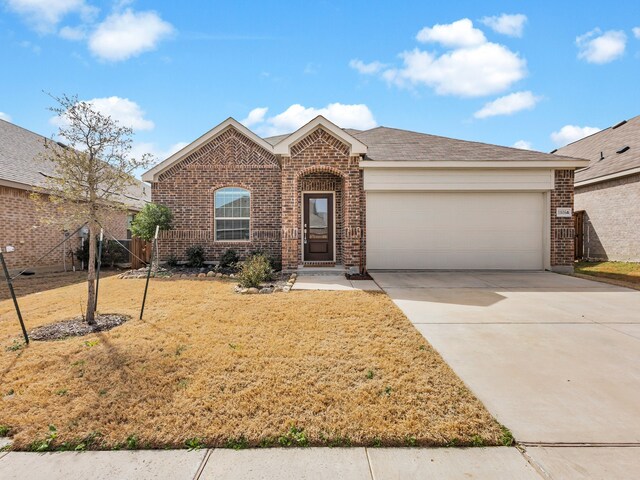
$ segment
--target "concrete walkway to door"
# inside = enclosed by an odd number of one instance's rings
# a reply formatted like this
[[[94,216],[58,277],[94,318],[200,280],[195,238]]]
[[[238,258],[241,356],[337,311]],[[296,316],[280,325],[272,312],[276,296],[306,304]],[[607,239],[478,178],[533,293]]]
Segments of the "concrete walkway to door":
[[[373,277],[500,422],[511,429],[516,439],[526,447],[528,455],[554,478],[630,478],[640,471],[640,382],[640,292],[597,282],[545,272],[372,272]],[[588,448],[568,448],[589,444]]]

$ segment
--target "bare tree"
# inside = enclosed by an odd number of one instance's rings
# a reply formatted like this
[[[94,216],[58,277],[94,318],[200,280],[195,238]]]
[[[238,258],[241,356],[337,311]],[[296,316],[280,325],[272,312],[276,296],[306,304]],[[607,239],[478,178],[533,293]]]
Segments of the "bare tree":
[[[53,204],[66,223],[72,222],[78,225],[87,222],[89,229],[88,291],[87,301],[86,320],[89,324],[95,324],[95,281],[96,237],[100,225],[118,210],[126,211],[125,195],[135,182],[133,171],[149,164],[151,156],[145,153],[139,160],[131,157],[133,131],[130,127],[122,126],[114,119],[101,113],[90,103],[78,100],[77,96],[63,95],[59,97],[51,96],[58,104],[49,109],[58,115],[60,123],[58,134],[59,141],[46,141],[44,159],[53,162],[56,174],[47,177],[42,189],[34,196]]]

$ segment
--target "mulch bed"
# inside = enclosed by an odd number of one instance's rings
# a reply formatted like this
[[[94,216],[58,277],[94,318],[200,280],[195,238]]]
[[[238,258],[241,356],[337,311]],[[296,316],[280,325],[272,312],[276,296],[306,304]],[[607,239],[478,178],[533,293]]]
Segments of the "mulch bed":
[[[346,278],[350,280],[373,280],[373,278],[366,272],[362,274],[345,274]]]
[[[32,340],[39,341],[45,341],[58,340],[70,337],[79,336],[83,336],[88,334],[110,330],[122,324],[131,319],[129,315],[115,314],[98,314],[95,319],[97,324],[91,326],[80,316],[60,322],[46,325],[37,328],[31,331],[29,335]]]

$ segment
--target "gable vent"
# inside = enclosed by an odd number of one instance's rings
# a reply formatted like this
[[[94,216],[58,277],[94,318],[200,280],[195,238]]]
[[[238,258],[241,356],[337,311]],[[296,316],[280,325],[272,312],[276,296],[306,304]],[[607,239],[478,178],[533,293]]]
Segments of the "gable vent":
[[[613,129],[615,129],[627,123],[627,120],[624,120],[620,122],[611,127]]]
[[[625,146],[615,152],[619,154],[620,154],[625,152],[629,150],[630,148],[629,146]]]

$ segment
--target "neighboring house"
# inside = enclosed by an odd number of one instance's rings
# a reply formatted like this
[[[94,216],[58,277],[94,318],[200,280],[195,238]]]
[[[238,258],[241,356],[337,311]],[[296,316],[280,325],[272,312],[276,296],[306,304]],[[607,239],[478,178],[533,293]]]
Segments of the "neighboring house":
[[[365,131],[341,129],[320,115],[292,134],[262,139],[231,117],[142,176],[152,184],[152,201],[168,206],[174,213],[174,230],[161,233],[160,251],[165,260],[170,254],[184,260],[186,247],[197,244],[204,245],[208,259],[216,261],[225,250],[232,249],[243,255],[259,249],[281,259],[284,270],[339,265],[352,272],[377,269],[460,269],[571,270],[573,263],[574,227],[570,212],[573,206],[573,169],[588,165],[584,160],[380,127]]]
[[[43,220],[43,212],[38,209],[30,196],[33,190],[43,186],[47,176],[55,176],[55,166],[52,162],[43,160],[42,155],[45,151],[45,141],[51,141],[42,136],[0,119],[0,246],[10,245],[15,247],[15,252],[4,256],[10,269],[58,270],[66,263],[70,266],[70,258],[64,259],[65,253],[78,246],[78,236],[39,261],[39,258],[65,238],[63,227],[54,225]],[[149,187],[142,182],[137,181],[135,185],[129,188],[129,194],[122,201],[129,209],[112,215],[106,228],[119,239],[127,238],[128,223],[132,214],[140,210],[150,199]],[[51,217],[60,216],[53,207],[48,208]],[[68,234],[80,225],[68,225]]]
[[[579,157],[590,160],[589,167],[575,171],[575,209],[582,227],[582,232],[577,232],[582,242],[582,251],[577,251],[577,256],[592,260],[603,260],[640,262],[640,115],[553,151],[558,155]]]

